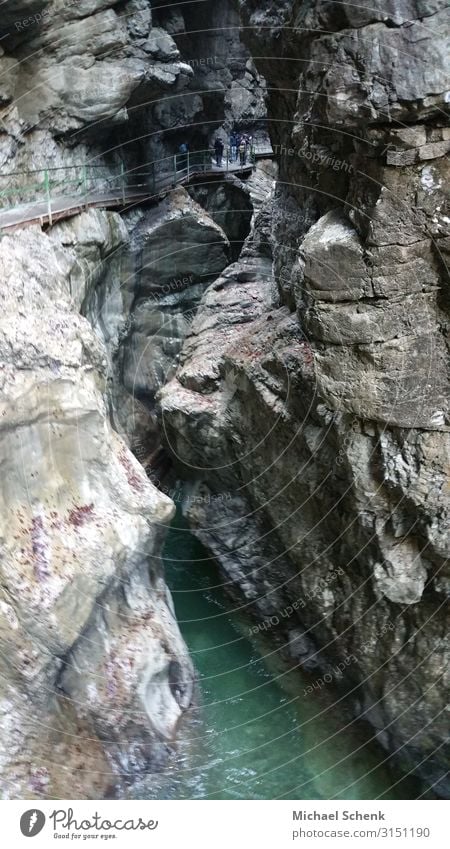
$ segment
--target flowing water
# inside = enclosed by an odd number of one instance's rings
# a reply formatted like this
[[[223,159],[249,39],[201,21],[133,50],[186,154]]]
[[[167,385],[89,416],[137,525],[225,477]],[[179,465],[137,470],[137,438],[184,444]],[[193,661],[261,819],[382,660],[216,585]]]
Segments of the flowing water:
[[[384,763],[387,754],[369,740],[370,734],[354,724],[338,696],[327,687],[305,695],[304,691],[312,681],[298,670],[287,672],[277,661],[273,645],[256,644],[250,641],[251,622],[238,617],[220,587],[220,575],[200,544],[189,532],[182,518],[178,515],[169,534],[164,553],[167,582],[173,594],[178,620],[199,675],[201,702],[193,729],[194,743],[190,743],[184,757],[184,763],[174,768],[170,780],[153,794],[159,798],[224,799],[346,799],[413,798],[418,791],[415,782],[404,781]]]

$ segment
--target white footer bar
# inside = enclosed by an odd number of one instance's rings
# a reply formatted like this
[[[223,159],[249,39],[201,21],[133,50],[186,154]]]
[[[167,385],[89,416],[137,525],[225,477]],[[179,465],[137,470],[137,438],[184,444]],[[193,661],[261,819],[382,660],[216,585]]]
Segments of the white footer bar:
[[[448,844],[449,802],[445,801],[275,801],[200,801],[38,801],[34,807],[32,801],[0,801],[2,845],[7,849],[28,845],[38,849],[67,845],[108,846],[126,849],[145,846],[149,849],[251,849],[283,849],[287,847],[316,847],[322,849],[376,846],[387,848],[420,847],[424,849],[441,849]]]

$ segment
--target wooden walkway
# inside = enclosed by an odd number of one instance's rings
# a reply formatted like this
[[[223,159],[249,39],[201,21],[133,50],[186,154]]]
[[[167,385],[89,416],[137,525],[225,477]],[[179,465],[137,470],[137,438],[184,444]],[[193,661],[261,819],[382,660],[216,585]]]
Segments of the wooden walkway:
[[[202,164],[189,164],[179,170],[175,164],[173,170],[160,173],[159,177],[130,184],[128,176],[135,176],[124,171],[117,180],[118,185],[105,190],[88,187],[83,193],[76,192],[52,196],[49,188],[48,172],[35,172],[46,175],[42,187],[47,190],[44,194],[45,199],[33,201],[12,206],[0,208],[0,234],[9,232],[28,224],[51,225],[55,222],[71,217],[89,208],[126,209],[139,204],[158,201],[178,185],[186,185],[201,179],[216,178],[222,176],[249,176],[255,166],[251,162],[243,166],[225,161],[222,167],[215,165],[208,156],[208,161]],[[273,157],[272,149],[256,150],[255,159]],[[16,192],[25,191],[19,187]]]

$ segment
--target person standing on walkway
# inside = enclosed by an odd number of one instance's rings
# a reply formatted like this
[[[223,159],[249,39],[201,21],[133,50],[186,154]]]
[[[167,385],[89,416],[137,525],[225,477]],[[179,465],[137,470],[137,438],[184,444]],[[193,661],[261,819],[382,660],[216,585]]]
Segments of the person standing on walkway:
[[[246,162],[247,148],[246,144],[245,139],[246,138],[242,137],[239,145],[239,149],[240,165],[241,167],[245,166]]]
[[[220,168],[222,165],[222,159],[223,155],[224,145],[221,139],[217,137],[214,147],[216,160],[216,165]]]
[[[229,142],[230,148],[230,162],[232,162],[236,161],[237,157],[237,141],[235,132],[233,131],[230,136]]]
[[[252,165],[254,165],[256,160],[255,149],[254,141],[253,137],[250,133],[248,139],[248,153],[249,161],[250,161]]]
[[[189,149],[189,145],[186,143],[182,143],[179,147],[178,165],[178,169],[181,170],[187,167],[187,161]]]

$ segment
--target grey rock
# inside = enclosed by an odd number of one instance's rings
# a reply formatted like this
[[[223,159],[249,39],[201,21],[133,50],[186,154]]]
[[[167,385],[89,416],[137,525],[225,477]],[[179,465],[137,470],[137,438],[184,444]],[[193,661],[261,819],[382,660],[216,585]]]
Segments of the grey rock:
[[[0,715],[8,745],[1,750],[2,792],[8,798],[34,798],[42,793],[58,798],[72,793],[76,797],[104,795],[121,772],[145,771],[153,761],[164,767],[161,737],[173,737],[174,727],[186,709],[175,700],[168,685],[171,662],[176,658],[187,684],[193,678],[192,667],[174,618],[159,561],[164,529],[173,512],[173,503],[152,486],[142,467],[110,426],[106,403],[108,367],[106,348],[78,309],[95,281],[94,268],[116,250],[127,231],[117,214],[94,211],[57,227],[47,237],[35,227],[1,239],[0,250],[2,312],[0,339],[2,395],[0,441],[4,474],[2,488],[2,547],[0,623],[1,664]],[[114,752],[105,742],[119,727],[117,716],[129,717],[115,737]],[[78,737],[90,738],[90,753],[79,755]],[[161,687],[159,703],[151,683],[156,677]]]
[[[352,655],[339,686],[359,693],[358,714],[373,724],[379,739],[407,771],[416,771],[437,794],[448,795],[445,707],[447,703],[449,642],[444,600],[449,577],[449,462],[448,285],[443,264],[448,254],[448,217],[443,189],[447,178],[442,110],[448,85],[442,51],[449,25],[442,3],[387,3],[354,7],[336,3],[300,4],[280,0],[264,10],[255,0],[242,0],[241,9],[248,43],[269,86],[268,106],[272,143],[278,153],[280,180],[263,222],[269,222],[273,280],[255,231],[248,239],[241,259],[207,290],[184,346],[177,373],[162,391],[161,406],[169,445],[185,478],[197,467],[197,485],[214,494],[213,507],[189,507],[193,529],[223,568],[234,598],[239,590],[261,626],[269,615],[280,619],[272,634],[292,663],[293,633],[300,636],[296,662],[310,661],[302,639],[311,639],[318,666],[324,670]],[[301,54],[301,65],[279,59]],[[286,621],[282,613],[287,604],[293,612]]]

